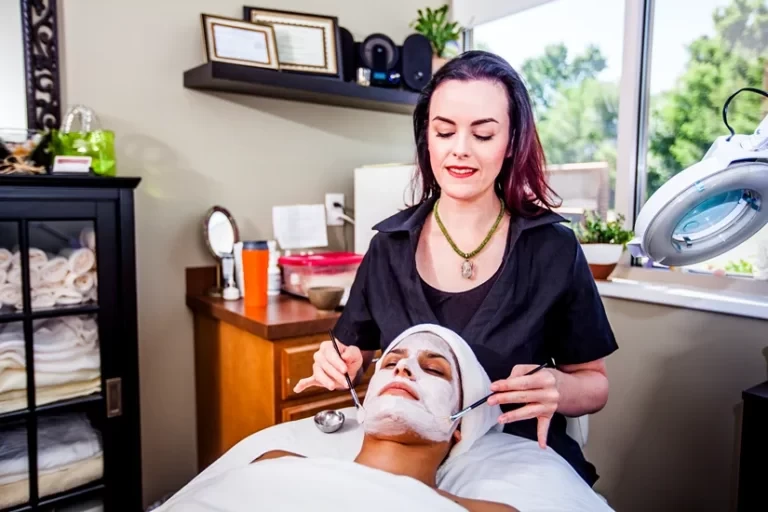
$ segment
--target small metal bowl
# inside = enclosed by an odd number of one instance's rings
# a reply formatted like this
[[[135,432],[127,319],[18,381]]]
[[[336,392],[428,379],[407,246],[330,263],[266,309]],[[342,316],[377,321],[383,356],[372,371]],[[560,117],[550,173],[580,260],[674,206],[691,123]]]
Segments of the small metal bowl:
[[[338,431],[344,425],[345,417],[342,412],[333,410],[325,410],[317,413],[314,417],[314,423],[319,430],[325,433],[332,433]]]

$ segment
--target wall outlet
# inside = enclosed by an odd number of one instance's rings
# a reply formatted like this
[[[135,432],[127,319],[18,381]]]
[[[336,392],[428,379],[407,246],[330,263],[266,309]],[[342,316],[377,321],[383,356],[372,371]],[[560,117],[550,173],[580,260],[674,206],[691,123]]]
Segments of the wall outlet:
[[[344,226],[344,220],[339,216],[344,213],[343,209],[345,205],[343,193],[327,193],[325,197],[326,214],[327,226]],[[341,205],[340,207],[334,206],[335,202]]]

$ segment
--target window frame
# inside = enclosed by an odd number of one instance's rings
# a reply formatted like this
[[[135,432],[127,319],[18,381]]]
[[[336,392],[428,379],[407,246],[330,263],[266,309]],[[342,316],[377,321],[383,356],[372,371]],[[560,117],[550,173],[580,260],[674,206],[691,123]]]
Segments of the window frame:
[[[647,188],[647,160],[652,48],[655,0],[624,0],[624,34],[619,93],[619,109],[617,143],[617,157],[614,210],[625,216],[625,227],[632,230],[642,207]],[[768,283],[748,278],[719,278],[708,274],[688,275],[673,271],[663,272],[634,265],[634,258],[625,255],[611,279],[631,287],[631,283],[656,283],[663,287],[682,287],[717,291],[723,293],[733,292],[742,295],[759,296],[763,301],[768,293]],[[462,36],[464,51],[474,48],[473,28],[464,29]],[[617,296],[607,289],[605,295],[625,299],[633,293],[620,292]],[[692,309],[706,309],[691,305],[679,304]]]

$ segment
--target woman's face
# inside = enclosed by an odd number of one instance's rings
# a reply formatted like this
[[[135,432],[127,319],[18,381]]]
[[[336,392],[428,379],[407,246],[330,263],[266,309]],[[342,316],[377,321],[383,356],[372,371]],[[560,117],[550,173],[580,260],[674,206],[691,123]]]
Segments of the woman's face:
[[[456,426],[447,418],[459,410],[461,403],[460,374],[453,351],[442,338],[428,332],[416,332],[405,338],[384,356],[369,383],[364,402],[366,412],[365,427],[367,433],[392,438],[410,434],[415,437],[436,442],[449,441]]]
[[[472,200],[492,192],[495,181],[501,170],[502,163],[507,155],[510,131],[507,93],[499,82],[484,80],[462,81],[450,80],[439,85],[434,92],[430,102],[428,130],[428,147],[431,166],[436,180],[443,194],[459,200]]]

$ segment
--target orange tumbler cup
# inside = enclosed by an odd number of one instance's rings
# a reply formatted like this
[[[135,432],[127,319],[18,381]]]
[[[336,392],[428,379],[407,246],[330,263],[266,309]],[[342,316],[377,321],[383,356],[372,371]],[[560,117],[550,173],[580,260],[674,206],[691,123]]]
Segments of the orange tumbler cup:
[[[268,281],[269,251],[268,246],[266,241],[248,241],[243,243],[242,254],[243,276],[245,292],[244,299],[244,303],[246,307],[263,307],[267,305],[268,299]]]

